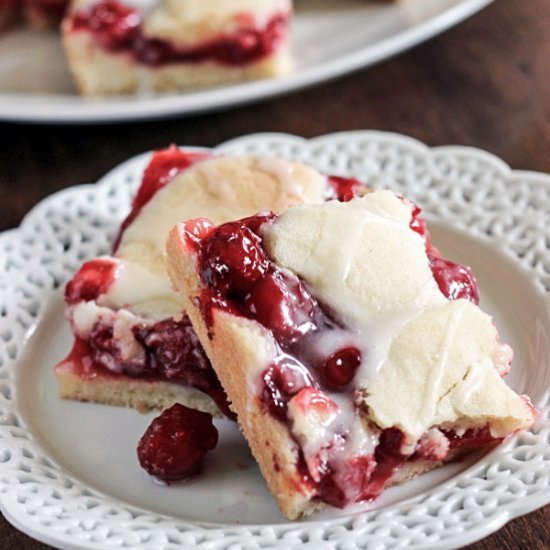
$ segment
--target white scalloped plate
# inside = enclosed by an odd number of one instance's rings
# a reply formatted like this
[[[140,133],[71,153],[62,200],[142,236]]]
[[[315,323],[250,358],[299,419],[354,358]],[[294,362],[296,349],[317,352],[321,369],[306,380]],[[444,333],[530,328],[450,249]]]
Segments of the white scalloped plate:
[[[407,0],[403,2],[370,2],[366,0],[297,0],[293,32],[296,67],[294,72],[281,78],[264,80],[178,94],[98,99],[86,99],[78,96],[67,68],[59,37],[52,33],[39,33],[27,30],[16,30],[0,37],[0,119],[31,122],[92,123],[128,120],[139,120],[178,114],[187,114],[216,110],[265,98],[300,89],[378,62],[430,38],[467,18],[488,4],[493,0]]]
[[[327,512],[312,521],[289,523],[280,516],[235,425],[220,420],[221,441],[202,477],[169,487],[157,485],[138,467],[134,446],[151,418],[126,409],[58,400],[51,367],[68,351],[71,340],[63,315],[61,286],[83,260],[108,250],[108,243],[125,212],[148,155],[142,155],[116,168],[97,184],[66,189],[46,199],[28,214],[19,229],[0,235],[0,503],[5,517],[29,535],[60,548],[158,550],[193,546],[218,550],[231,547],[262,548],[313,548],[434,549],[455,548],[490,534],[510,519],[550,502],[550,330],[549,309],[550,273],[550,175],[511,171],[501,160],[479,150],[457,147],[429,148],[407,137],[374,132],[357,132],[331,135],[309,141],[287,135],[269,134],[246,136],[218,147],[227,154],[272,154],[307,162],[326,172],[358,177],[376,187],[391,186],[423,206],[431,226],[435,243],[450,257],[471,265],[481,281],[483,307],[494,315],[502,335],[517,350],[509,384],[521,393],[528,393],[542,412],[535,426],[492,451],[440,469],[386,492],[379,501],[342,512]]]

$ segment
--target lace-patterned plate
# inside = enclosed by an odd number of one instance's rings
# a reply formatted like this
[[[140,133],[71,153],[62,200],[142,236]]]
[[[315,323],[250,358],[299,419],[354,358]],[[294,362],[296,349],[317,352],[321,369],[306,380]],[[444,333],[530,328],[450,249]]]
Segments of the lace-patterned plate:
[[[30,212],[18,229],[0,235],[0,505],[7,518],[29,535],[60,548],[159,550],[186,547],[211,549],[242,548],[442,549],[459,547],[492,533],[510,519],[550,502],[550,330],[549,307],[550,277],[550,175],[511,171],[501,160],[479,150],[459,147],[430,148],[403,136],[373,132],[353,132],[326,136],[309,141],[288,135],[264,134],[244,137],[221,145],[218,150],[228,154],[276,155],[307,162],[326,172],[357,177],[376,187],[390,186],[421,205],[430,223],[435,244],[449,257],[473,266],[482,286],[482,306],[494,315],[503,339],[511,343],[516,353],[508,383],[518,392],[529,394],[542,413],[535,426],[492,451],[440,469],[386,492],[379,501],[342,512],[327,512],[311,521],[292,523],[282,519],[234,425],[220,420],[221,441],[202,477],[168,487],[155,484],[138,466],[134,447],[151,418],[126,409],[58,400],[52,366],[67,353],[72,339],[63,316],[62,285],[84,259],[106,252],[118,224],[126,212],[148,155],[142,155],[116,168],[97,184],[69,188],[46,199]]]

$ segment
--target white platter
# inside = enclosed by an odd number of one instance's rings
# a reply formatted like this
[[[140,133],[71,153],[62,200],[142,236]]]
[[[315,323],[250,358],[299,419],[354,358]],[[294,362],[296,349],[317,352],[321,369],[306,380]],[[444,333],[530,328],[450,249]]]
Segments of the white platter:
[[[311,521],[292,523],[282,519],[241,437],[232,423],[220,420],[221,440],[202,477],[169,487],[157,485],[138,467],[135,445],[151,418],[126,409],[58,400],[52,368],[67,352],[72,340],[63,316],[62,285],[83,260],[104,252],[127,208],[148,154],[122,164],[96,184],[65,189],[43,201],[27,215],[20,228],[0,235],[0,506],[7,519],[29,535],[59,548],[84,549],[128,548],[134,550],[168,550],[174,548],[311,548],[436,549],[455,548],[487,536],[512,518],[550,502],[550,175],[511,171],[503,162],[483,151],[459,147],[430,148],[403,136],[373,132],[353,132],[326,136],[309,141],[282,134],[256,134],[225,143],[217,149],[228,154],[277,155],[307,162],[326,172],[357,177],[376,187],[392,186],[422,206],[429,221],[435,243],[449,257],[473,266],[482,286],[482,306],[494,315],[503,339],[515,347],[515,360],[508,382],[517,392],[529,394],[542,413],[535,426],[494,450],[445,467],[387,491],[379,501],[342,512],[325,513]]]
[[[60,123],[89,123],[148,119],[210,111],[265,98],[305,87],[375,63],[429,38],[458,23],[489,4],[492,0],[408,0],[396,3],[370,2],[366,0],[296,0],[297,14],[293,30],[296,67],[293,73],[285,77],[175,95],[89,100],[81,98],[76,94],[64,57],[58,36],[54,33],[38,33],[26,30],[16,31],[0,36],[0,120]]]

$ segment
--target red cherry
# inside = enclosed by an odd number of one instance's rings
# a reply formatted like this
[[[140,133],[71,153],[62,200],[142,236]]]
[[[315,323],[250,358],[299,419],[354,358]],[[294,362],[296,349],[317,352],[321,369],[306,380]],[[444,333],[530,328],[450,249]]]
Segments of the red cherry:
[[[323,374],[324,382],[330,387],[334,389],[341,389],[351,382],[361,362],[361,354],[359,350],[353,347],[349,347],[340,350],[336,352],[327,359],[323,367]]]
[[[186,223],[179,224],[178,229],[184,240],[188,248],[194,251],[198,251],[201,245],[201,241],[209,236],[214,231],[215,227],[211,221],[205,218],[197,218],[184,222]]]
[[[309,331],[315,328],[312,318],[315,308],[315,301],[307,290],[297,277],[292,276],[280,271],[269,273],[258,282],[245,297],[243,306],[245,313],[256,319],[264,326],[272,331],[276,340],[284,346],[292,344]]]
[[[328,176],[328,182],[331,187],[332,194],[338,200],[342,202],[347,202],[358,196],[360,189],[365,189],[365,185],[360,181],[354,178],[350,178],[330,175],[332,176]]]
[[[218,432],[213,423],[211,414],[191,409],[180,404],[175,404],[153,420],[142,437],[138,445],[137,451],[140,464],[148,473],[167,482],[179,480],[198,472],[202,466],[203,459],[206,453],[216,447],[218,440]]]
[[[269,264],[267,257],[262,247],[260,238],[241,222],[230,222],[220,226],[211,233],[203,242],[202,279],[206,285],[217,290],[223,294],[241,294],[249,290],[267,271]]]
[[[442,293],[450,300],[466,299],[476,304],[479,302],[479,288],[477,280],[469,267],[463,266],[444,259],[436,255],[429,255],[430,264],[433,275]]]
[[[114,282],[116,274],[117,263],[109,259],[103,259],[99,258],[84,263],[79,270],[67,284],[65,290],[65,300],[70,305],[83,301],[90,301],[95,300],[102,294],[106,293],[110,285]]]
[[[287,403],[293,396],[300,392],[303,388],[313,386],[313,381],[307,369],[300,363],[289,357],[282,362],[273,365],[266,370],[263,375],[264,387],[260,398],[263,405],[267,411],[280,420],[285,422],[287,418]]]
[[[305,415],[309,413],[315,414],[317,418],[329,418],[340,410],[337,405],[327,394],[320,390],[313,387],[303,387],[292,399],[293,408],[295,406]]]

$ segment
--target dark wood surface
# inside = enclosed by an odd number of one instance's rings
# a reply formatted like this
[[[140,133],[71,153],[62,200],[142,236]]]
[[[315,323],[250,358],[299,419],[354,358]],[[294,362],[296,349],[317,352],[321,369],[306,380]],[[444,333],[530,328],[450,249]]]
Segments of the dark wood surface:
[[[79,126],[40,126],[0,124],[0,230],[16,227],[26,212],[44,197],[59,189],[79,183],[92,182],[117,164],[138,153],[172,143],[211,146],[233,137],[260,131],[288,132],[307,137],[343,130],[374,129],[405,133],[431,145],[458,144],[480,147],[498,155],[515,168],[550,172],[550,2],[546,0],[498,0],[486,10],[446,33],[408,52],[375,67],[296,94],[224,112],[195,117],[142,123],[91,127]],[[550,549],[550,505],[542,509],[512,521],[494,535],[469,547],[474,550]],[[0,548],[37,550],[48,547],[21,534],[0,517]]]

